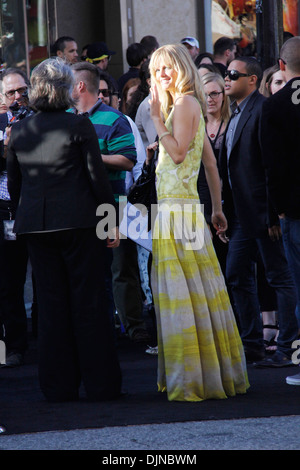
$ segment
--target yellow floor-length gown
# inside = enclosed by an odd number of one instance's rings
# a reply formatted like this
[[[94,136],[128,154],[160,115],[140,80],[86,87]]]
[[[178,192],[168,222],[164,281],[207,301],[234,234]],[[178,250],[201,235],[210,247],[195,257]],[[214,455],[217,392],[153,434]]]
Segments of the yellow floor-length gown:
[[[176,165],[161,144],[156,172],[157,180],[158,211],[153,230],[153,246],[152,287],[157,318],[158,340],[158,390],[167,392],[168,400],[189,401],[200,401],[213,398],[220,399],[246,392],[249,385],[243,348],[219,264],[213,246],[210,234],[201,211],[197,187],[197,181],[202,153],[205,129],[204,117],[201,115],[198,131],[190,145],[185,160],[180,164]],[[174,110],[172,110],[166,122],[167,129],[172,133],[172,122]]]

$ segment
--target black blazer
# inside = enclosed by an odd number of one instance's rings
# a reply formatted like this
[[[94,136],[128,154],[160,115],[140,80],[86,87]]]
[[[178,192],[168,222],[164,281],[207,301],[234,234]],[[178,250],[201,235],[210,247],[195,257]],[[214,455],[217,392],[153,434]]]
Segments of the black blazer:
[[[274,210],[268,201],[265,169],[263,165],[262,152],[259,136],[259,131],[261,112],[262,106],[266,98],[261,95],[257,90],[251,96],[245,108],[242,113],[236,129],[230,157],[228,163],[227,158],[226,137],[228,126],[224,137],[219,159],[219,169],[223,184],[224,212],[228,220],[230,234],[230,222],[235,212],[242,227],[249,235],[256,237],[266,231],[267,227],[278,223],[278,218]],[[231,186],[230,188],[228,177],[228,164],[230,172]]]
[[[22,233],[91,227],[95,226],[99,220],[96,216],[97,206],[102,203],[115,204],[112,191],[101,156],[98,140],[93,125],[87,117],[76,115],[62,111],[56,112],[40,112],[15,124],[12,129],[7,158],[8,186],[12,202],[17,208],[15,223],[15,233]]]
[[[0,143],[0,172],[6,170],[6,159],[2,158],[3,157],[4,145],[4,140],[1,140]],[[4,113],[0,114],[0,131],[2,131],[4,135],[4,133],[8,123],[8,118],[7,113]]]
[[[284,213],[289,217],[300,219],[300,77],[296,77],[288,82],[285,87],[269,98],[264,104],[262,110],[261,133],[261,139],[264,161],[267,169],[269,193],[278,214]]]

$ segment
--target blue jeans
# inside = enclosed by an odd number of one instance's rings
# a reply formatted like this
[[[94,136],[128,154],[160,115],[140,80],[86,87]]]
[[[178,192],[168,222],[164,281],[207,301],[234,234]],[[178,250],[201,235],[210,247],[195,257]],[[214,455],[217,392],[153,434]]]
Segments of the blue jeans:
[[[279,327],[279,334],[277,342],[278,349],[289,356],[294,352],[291,348],[292,343],[297,337],[298,327],[295,312],[297,302],[295,289],[284,251],[282,240],[276,241],[271,240],[266,229],[265,234],[258,238],[249,238],[236,219],[232,226],[232,230],[227,258],[226,275],[229,286],[231,290],[239,323],[241,337],[244,345],[254,349],[263,348],[263,335],[259,301],[257,293],[256,272],[256,266],[257,252],[259,251],[265,268],[265,272],[268,283],[275,289],[277,300],[277,307]]]
[[[294,219],[286,217],[280,220],[282,232],[283,240],[286,256],[293,279],[295,284],[297,296],[297,305],[296,314],[299,330],[300,328],[300,219]]]

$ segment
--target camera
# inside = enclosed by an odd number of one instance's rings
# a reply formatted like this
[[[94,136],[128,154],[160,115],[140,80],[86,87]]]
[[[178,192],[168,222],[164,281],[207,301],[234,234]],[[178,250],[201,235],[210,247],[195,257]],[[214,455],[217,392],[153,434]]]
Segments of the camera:
[[[9,107],[13,115],[13,119],[12,122],[9,123],[8,126],[9,127],[14,124],[14,123],[19,121],[34,114],[33,110],[30,107],[26,106],[20,106],[17,101],[14,104]]]

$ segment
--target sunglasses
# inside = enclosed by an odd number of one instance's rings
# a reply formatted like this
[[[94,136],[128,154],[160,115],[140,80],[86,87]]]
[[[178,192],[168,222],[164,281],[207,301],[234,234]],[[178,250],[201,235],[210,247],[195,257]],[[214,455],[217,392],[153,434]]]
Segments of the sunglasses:
[[[109,97],[110,95],[110,90],[108,89],[99,89],[98,95],[99,94],[101,93],[104,97]]]
[[[242,73],[238,71],[233,69],[234,70],[227,70],[225,73],[225,77],[227,77],[231,80],[236,81],[241,77],[248,77],[252,76],[252,74],[248,74]]]
[[[210,99],[215,100],[217,99],[219,95],[225,93],[222,91],[220,92],[212,92],[209,94],[204,95],[206,96],[207,99],[209,97]]]
[[[21,87],[17,89],[13,90],[12,90],[5,92],[5,95],[7,98],[11,98],[15,96],[15,93],[19,93],[17,94],[22,95],[26,94],[27,90],[27,86],[23,87]]]

